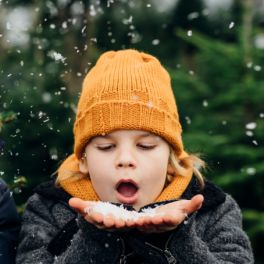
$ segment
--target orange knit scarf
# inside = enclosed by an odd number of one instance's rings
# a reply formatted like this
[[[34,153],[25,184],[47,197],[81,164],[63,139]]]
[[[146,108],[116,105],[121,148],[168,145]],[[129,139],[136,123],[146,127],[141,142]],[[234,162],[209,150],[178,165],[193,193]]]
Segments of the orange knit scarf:
[[[72,196],[80,198],[86,200],[99,201],[100,199],[96,193],[89,178],[85,177],[78,180],[73,180],[69,178],[60,182],[61,187],[68,193]],[[177,199],[181,197],[181,196],[188,186],[193,174],[193,171],[190,167],[186,176],[176,175],[170,184],[164,188],[160,195],[156,198],[156,202],[173,199]],[[74,172],[80,174],[79,168],[78,161],[74,154],[67,158],[61,166],[58,172],[60,176],[62,172],[64,175],[68,173],[72,174]]]

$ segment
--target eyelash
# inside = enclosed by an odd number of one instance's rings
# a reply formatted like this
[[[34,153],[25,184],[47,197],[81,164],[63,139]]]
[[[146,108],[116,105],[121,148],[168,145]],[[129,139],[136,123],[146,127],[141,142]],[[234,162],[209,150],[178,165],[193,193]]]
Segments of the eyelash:
[[[146,145],[138,144],[138,146],[144,150],[150,150],[155,148],[157,146],[155,145]],[[104,147],[100,146],[98,146],[96,147],[100,150],[105,151],[112,149],[112,147],[116,146],[114,145],[109,145]]]

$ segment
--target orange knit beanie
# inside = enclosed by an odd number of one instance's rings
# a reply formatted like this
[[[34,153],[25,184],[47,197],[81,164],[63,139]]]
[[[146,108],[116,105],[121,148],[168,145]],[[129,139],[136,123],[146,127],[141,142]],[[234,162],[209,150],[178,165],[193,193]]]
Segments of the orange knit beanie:
[[[104,53],[98,60],[96,64],[89,72],[84,80],[82,90],[77,109],[77,114],[74,126],[74,153],[63,162],[58,171],[58,178],[65,178],[65,180],[59,180],[60,185],[69,193],[73,196],[88,200],[99,200],[88,176],[73,181],[68,175],[75,173],[80,174],[79,167],[79,161],[82,157],[86,145],[91,138],[98,135],[103,135],[119,129],[143,130],[151,132],[164,138],[173,148],[177,156],[181,158],[188,156],[184,151],[181,135],[182,130],[179,120],[178,113],[170,81],[169,75],[156,58],[148,54],[130,49],[129,50],[111,51]],[[189,169],[189,176],[185,176],[177,175],[174,179],[163,191],[156,201],[168,199],[178,198],[186,188],[192,176],[192,169]]]

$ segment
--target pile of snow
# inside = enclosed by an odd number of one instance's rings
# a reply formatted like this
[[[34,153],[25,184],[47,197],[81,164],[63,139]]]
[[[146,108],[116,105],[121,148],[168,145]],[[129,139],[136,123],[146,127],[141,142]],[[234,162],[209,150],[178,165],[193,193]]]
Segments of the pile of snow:
[[[108,202],[104,202],[98,201],[100,202],[96,202],[94,206],[92,207],[92,211],[95,212],[102,214],[103,216],[112,215],[117,218],[121,219],[125,221],[129,220],[133,220],[135,221],[142,217],[147,216],[148,216],[152,217],[156,215],[160,215],[163,213],[158,213],[156,212],[156,208],[148,208],[144,209],[140,212],[127,210],[123,205],[119,206],[117,206]],[[84,211],[89,214],[91,211],[91,207],[87,207]]]

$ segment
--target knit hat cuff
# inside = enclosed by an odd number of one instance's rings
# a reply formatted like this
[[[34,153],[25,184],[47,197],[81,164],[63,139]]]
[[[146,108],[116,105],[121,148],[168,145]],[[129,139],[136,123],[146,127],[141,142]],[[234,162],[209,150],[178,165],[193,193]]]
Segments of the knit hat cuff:
[[[118,101],[112,100],[110,101],[103,101],[95,104],[84,112],[80,113],[78,118],[74,126],[74,130],[81,131],[83,133],[75,133],[75,142],[74,151],[78,159],[80,159],[86,145],[91,138],[98,135],[104,135],[118,129],[129,129],[149,131],[150,132],[160,136],[173,146],[175,151],[179,156],[183,152],[183,146],[181,136],[182,129],[180,124],[175,117],[149,103],[145,103],[126,101]]]

